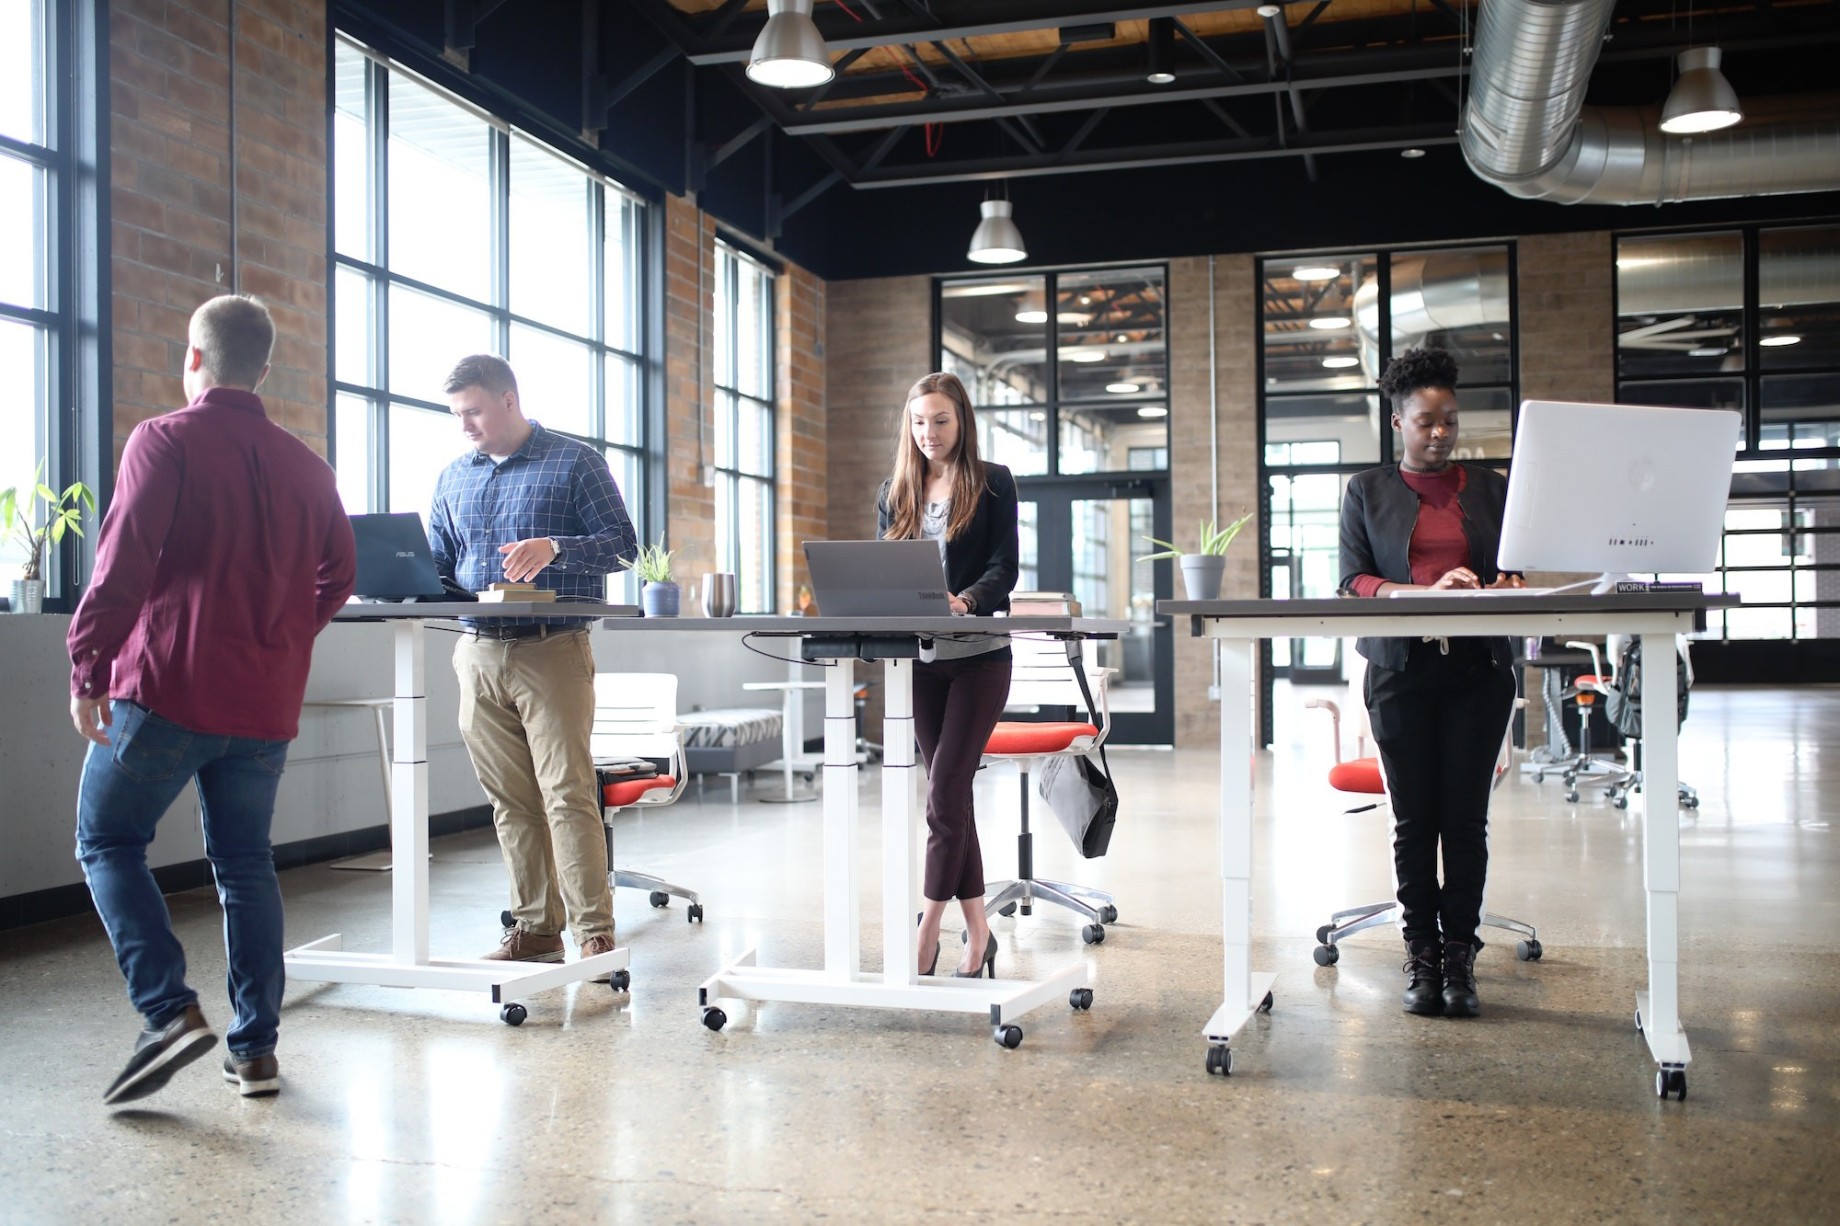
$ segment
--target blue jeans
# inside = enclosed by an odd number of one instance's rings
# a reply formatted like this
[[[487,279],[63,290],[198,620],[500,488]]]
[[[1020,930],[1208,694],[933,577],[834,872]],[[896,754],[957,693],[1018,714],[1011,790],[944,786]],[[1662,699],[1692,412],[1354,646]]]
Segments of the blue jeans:
[[[185,952],[173,933],[164,898],[147,863],[146,851],[159,821],[187,783],[195,779],[201,804],[205,846],[224,911],[229,993],[236,1014],[225,1041],[233,1054],[246,1059],[274,1052],[284,985],[282,902],[269,839],[274,805],[290,742],[197,733],[127,701],[113,701],[109,746],[89,745],[78,796],[77,854],[127,983],[129,998],[150,1029],[162,1029],[199,998],[185,982]]]

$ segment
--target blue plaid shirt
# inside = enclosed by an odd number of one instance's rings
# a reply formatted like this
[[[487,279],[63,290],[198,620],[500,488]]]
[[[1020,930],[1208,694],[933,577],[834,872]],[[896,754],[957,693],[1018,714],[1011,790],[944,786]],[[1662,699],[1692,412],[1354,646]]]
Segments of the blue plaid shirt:
[[[552,537],[560,551],[555,560],[534,578],[534,585],[556,591],[558,602],[605,599],[604,576],[625,566],[637,552],[636,534],[605,458],[586,445],[547,430],[533,421],[533,432],[519,451],[499,463],[480,451],[458,457],[440,474],[434,495],[430,539],[437,570],[470,590],[481,591],[504,579],[501,545],[538,537]],[[594,619],[492,619],[494,624],[588,625]]]

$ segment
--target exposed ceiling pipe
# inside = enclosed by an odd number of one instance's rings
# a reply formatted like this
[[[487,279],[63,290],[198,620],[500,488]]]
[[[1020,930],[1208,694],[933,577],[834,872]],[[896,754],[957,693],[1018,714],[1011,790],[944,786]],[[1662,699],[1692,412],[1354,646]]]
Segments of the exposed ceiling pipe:
[[[1686,140],[1662,135],[1658,129],[1659,107],[1585,107],[1584,95],[1614,9],[1614,0],[1483,0],[1474,51],[1470,95],[1459,140],[1466,159],[1478,176],[1516,196],[1564,203],[1655,204],[1704,199],[1840,190],[1840,96],[1826,95],[1745,100],[1747,120],[1735,128]]]

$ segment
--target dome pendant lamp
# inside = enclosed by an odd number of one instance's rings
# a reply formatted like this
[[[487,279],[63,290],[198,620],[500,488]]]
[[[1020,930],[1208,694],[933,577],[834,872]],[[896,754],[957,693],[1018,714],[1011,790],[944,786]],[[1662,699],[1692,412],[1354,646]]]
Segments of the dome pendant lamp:
[[[1012,205],[1005,190],[1004,199],[993,198],[982,201],[980,206],[981,220],[973,234],[967,256],[972,262],[988,264],[1006,264],[1026,259],[1027,252],[1020,232],[1012,218]]]
[[[785,89],[812,88],[829,82],[836,75],[827,54],[822,36],[812,18],[813,0],[768,0],[769,17],[752,49],[745,73],[750,80],[769,87]]]
[[[1718,47],[1699,47],[1680,52],[1677,61],[1680,74],[1664,105],[1660,126],[1663,132],[1673,135],[1689,135],[1719,130],[1739,123],[1744,117],[1735,91],[1720,70],[1722,54]]]

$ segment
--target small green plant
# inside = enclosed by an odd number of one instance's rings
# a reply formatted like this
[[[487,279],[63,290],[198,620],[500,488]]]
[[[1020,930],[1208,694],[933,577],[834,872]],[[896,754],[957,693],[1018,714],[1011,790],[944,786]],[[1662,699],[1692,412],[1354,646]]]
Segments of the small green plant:
[[[1224,555],[1239,532],[1253,517],[1253,513],[1249,512],[1223,527],[1217,526],[1216,520],[1199,524],[1198,549],[1186,550],[1170,542],[1144,537],[1151,544],[1163,547],[1161,552],[1143,556],[1138,561],[1152,561],[1172,559],[1193,555]]]
[[[637,558],[627,559],[629,567],[644,583],[668,583],[672,581],[671,560],[675,552],[666,550],[662,544],[641,546]]]
[[[81,523],[84,510],[94,513],[96,503],[93,493],[83,482],[73,482],[60,494],[43,483],[45,464],[41,461],[35,472],[33,483],[22,496],[16,486],[0,491],[0,540],[17,539],[24,547],[26,555],[21,577],[28,581],[41,579],[45,545],[58,545],[68,530],[83,535]],[[32,508],[38,500],[45,504],[45,520],[41,526],[34,528]]]

